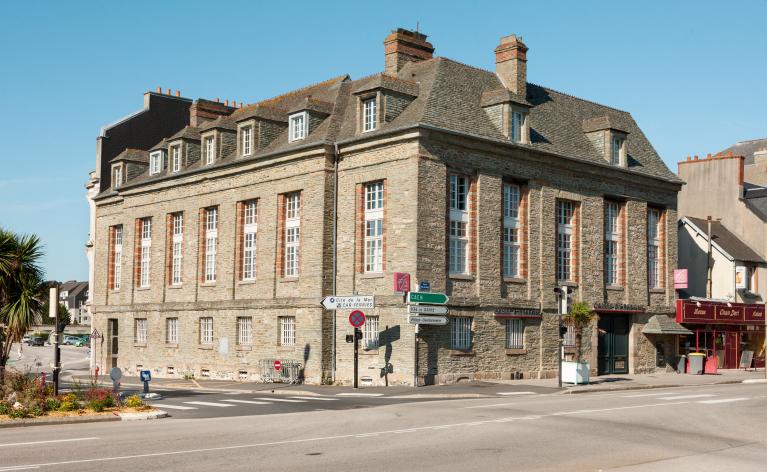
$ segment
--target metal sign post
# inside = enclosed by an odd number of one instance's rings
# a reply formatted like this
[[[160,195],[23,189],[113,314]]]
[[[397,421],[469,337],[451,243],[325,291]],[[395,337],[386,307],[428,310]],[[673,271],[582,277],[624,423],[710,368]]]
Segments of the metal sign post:
[[[54,318],[54,338],[53,343],[54,349],[53,382],[54,396],[59,395],[59,375],[61,366],[60,363],[60,350],[59,343],[60,339],[58,310],[59,304],[59,289],[58,285],[55,285],[49,289],[49,316]]]
[[[353,310],[349,316],[349,322],[354,329],[354,346],[353,373],[353,388],[358,389],[358,372],[359,350],[359,340],[362,336],[362,333],[360,329],[364,324],[366,320],[364,313],[359,310]]]

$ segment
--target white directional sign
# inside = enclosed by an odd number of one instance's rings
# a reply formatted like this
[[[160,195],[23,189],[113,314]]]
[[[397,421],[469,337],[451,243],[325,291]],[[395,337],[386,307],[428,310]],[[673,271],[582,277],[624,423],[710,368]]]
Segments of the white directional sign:
[[[437,325],[446,325],[448,322],[448,318],[445,316],[435,316],[413,315],[408,316],[408,322],[411,324]]]
[[[330,310],[375,308],[374,300],[374,296],[342,296],[338,297],[334,296],[328,296],[323,299],[321,303],[324,308]]]
[[[447,314],[448,310],[447,306],[433,305],[408,305],[408,314],[415,314],[440,315]]]

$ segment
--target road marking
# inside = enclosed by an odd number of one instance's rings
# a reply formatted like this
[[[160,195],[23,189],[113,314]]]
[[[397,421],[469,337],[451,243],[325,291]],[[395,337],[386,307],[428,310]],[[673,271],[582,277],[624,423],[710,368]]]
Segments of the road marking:
[[[337,396],[358,397],[379,397],[385,395],[382,393],[338,393]]]
[[[307,400],[311,400],[330,401],[336,401],[339,399],[335,398],[318,397],[310,396],[291,396],[290,398],[296,399]]]
[[[654,396],[669,395],[669,392],[655,392],[653,393],[636,394],[632,395],[621,395],[621,397],[626,398],[632,398],[647,397]]]
[[[533,395],[536,393],[534,392],[526,391],[522,391],[520,392],[498,392],[497,395],[511,396],[514,395]]]
[[[711,394],[695,394],[693,395],[680,395],[664,397],[659,397],[656,399],[661,400],[677,400],[690,399],[699,398],[712,397],[717,395]]]
[[[205,406],[224,407],[228,407],[235,406],[229,404],[212,402],[196,401],[192,401],[190,402],[184,402],[182,403],[188,404]]]
[[[305,400],[294,399],[274,398],[255,398],[255,400],[269,401],[278,402],[299,403],[303,403],[307,401]]]
[[[749,398],[747,397],[741,397],[739,398],[730,398],[726,399],[708,400],[700,401],[697,403],[708,404],[712,404],[725,403],[741,401],[749,400]]]
[[[222,401],[228,402],[232,402],[246,404],[262,405],[266,405],[271,404],[271,402],[263,401],[244,400],[230,399],[226,399]]]
[[[54,443],[67,442],[83,441],[94,440],[100,439],[96,437],[84,437],[82,438],[73,438],[52,440],[48,440],[28,442],[12,443],[4,444],[0,444],[0,447],[7,447],[18,446],[33,445]]]
[[[186,410],[195,410],[198,408],[194,407],[185,406],[177,405],[165,404],[155,403],[151,403],[151,406],[161,408],[167,409]]]
[[[9,471],[24,470],[39,469],[39,466],[12,466],[10,467],[0,467],[0,471]]]

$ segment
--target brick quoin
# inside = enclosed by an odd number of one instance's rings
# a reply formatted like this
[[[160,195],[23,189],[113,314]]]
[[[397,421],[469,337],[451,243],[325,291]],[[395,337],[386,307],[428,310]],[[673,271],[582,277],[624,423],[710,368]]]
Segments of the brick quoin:
[[[479,183],[477,177],[469,178],[469,191],[468,195],[469,215],[468,233],[469,237],[468,250],[469,265],[468,270],[470,274],[476,274],[477,270],[477,250],[478,228],[478,200],[477,196]]]
[[[358,183],[355,187],[355,271],[358,273],[364,273],[364,248],[365,226],[364,214],[365,208],[365,183]]]
[[[141,218],[137,218],[135,221],[134,236],[134,272],[134,287],[138,287],[140,285],[141,275],[141,266],[140,262],[141,258]]]
[[[383,190],[383,211],[382,234],[382,271],[385,271],[387,268],[387,235],[388,213],[389,187],[388,183],[386,179],[382,180]]]
[[[244,213],[245,205],[249,202],[243,202],[241,201],[236,203],[236,216],[235,239],[235,256],[236,280],[241,281],[243,280],[244,237]]]
[[[619,206],[619,259],[618,263],[619,273],[619,285],[624,286],[626,285],[628,280],[627,267],[627,235],[628,231],[627,220],[627,210],[625,202],[621,202]]]
[[[206,253],[205,246],[205,208],[200,208],[198,215],[198,253],[199,255],[197,273],[198,271],[198,280],[201,284],[205,282],[205,273],[204,273]]]
[[[659,208],[659,226],[658,230],[659,234],[659,273],[658,288],[666,288],[666,270],[667,266],[666,247],[667,236],[666,233],[666,221],[667,213],[664,208]]]
[[[520,262],[520,278],[528,278],[528,249],[529,229],[528,225],[529,217],[528,213],[529,201],[529,187],[526,185],[520,185],[520,205],[519,212],[520,226],[519,230],[520,248],[519,252]]]
[[[165,280],[167,285],[172,285],[172,258],[173,230],[174,232],[173,223],[174,214],[171,213],[166,214],[165,237]]]
[[[277,216],[277,245],[275,271],[278,277],[284,277],[285,240],[285,203],[286,195],[283,194],[278,195]]]
[[[581,204],[578,202],[573,202],[574,211],[573,212],[573,232],[571,246],[571,277],[573,282],[579,283],[580,278],[579,274],[580,266],[580,233],[581,235],[580,220]]]
[[[108,251],[107,255],[108,259],[107,263],[108,273],[107,277],[108,281],[107,285],[109,289],[115,289],[115,250],[116,230],[116,226],[110,226],[109,228]]]

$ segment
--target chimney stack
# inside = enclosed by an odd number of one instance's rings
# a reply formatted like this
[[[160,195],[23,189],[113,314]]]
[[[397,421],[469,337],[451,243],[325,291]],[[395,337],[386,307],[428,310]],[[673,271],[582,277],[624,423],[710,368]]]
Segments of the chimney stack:
[[[426,41],[427,36],[419,32],[398,28],[386,37],[384,41],[385,51],[385,74],[396,76],[398,72],[402,69],[407,62],[416,62],[432,58],[434,50],[432,44]]]
[[[521,38],[515,35],[512,35],[501,38],[500,43],[495,49],[496,61],[496,73],[507,89],[521,98],[526,98],[526,87],[527,83],[526,70],[526,54],[529,48],[523,43]]]

